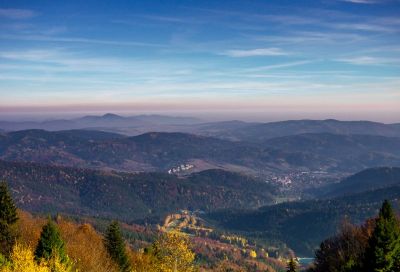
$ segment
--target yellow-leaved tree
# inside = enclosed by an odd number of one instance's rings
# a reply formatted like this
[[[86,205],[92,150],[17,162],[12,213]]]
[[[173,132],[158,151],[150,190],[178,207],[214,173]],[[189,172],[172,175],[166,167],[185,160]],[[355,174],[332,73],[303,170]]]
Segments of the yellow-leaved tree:
[[[196,271],[196,267],[194,263],[195,255],[190,248],[190,244],[189,240],[187,236],[181,233],[174,231],[160,234],[159,238],[157,240],[153,245],[152,249],[154,257],[154,262],[152,266],[153,270],[159,272],[189,272]]]
[[[4,264],[0,268],[0,272],[70,272],[75,271],[72,266],[67,265],[62,263],[59,258],[55,257],[47,261],[42,260],[39,264],[34,258],[33,250],[18,243],[14,245],[10,258],[10,261]]]

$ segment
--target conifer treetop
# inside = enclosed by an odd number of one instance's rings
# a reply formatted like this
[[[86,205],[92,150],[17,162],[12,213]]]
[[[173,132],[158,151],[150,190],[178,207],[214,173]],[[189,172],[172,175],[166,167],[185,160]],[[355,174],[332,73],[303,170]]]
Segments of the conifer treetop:
[[[17,213],[17,209],[10,193],[6,182],[2,181],[1,183],[0,181],[0,220],[3,223],[10,225],[15,224],[18,219]]]

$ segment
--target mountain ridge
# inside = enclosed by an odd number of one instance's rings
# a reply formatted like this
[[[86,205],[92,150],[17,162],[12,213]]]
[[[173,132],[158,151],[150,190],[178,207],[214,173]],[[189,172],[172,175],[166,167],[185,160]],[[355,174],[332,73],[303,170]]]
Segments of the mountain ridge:
[[[9,162],[0,160],[0,180],[7,181],[13,193],[18,206],[33,212],[47,213],[61,212],[69,214],[95,216],[109,218],[117,218],[128,222],[135,221],[151,221],[157,224],[167,214],[177,212],[182,209],[207,211],[217,209],[231,207],[255,207],[265,205],[273,202],[274,187],[254,178],[235,173],[218,170],[209,170],[182,178],[164,173],[139,173],[135,174],[110,171],[102,171],[25,162]]]
[[[379,189],[384,188],[390,186],[400,186],[400,167],[377,167],[373,168],[370,168],[362,171],[343,179],[340,183],[331,185],[329,189],[325,196],[330,198],[334,197],[343,196],[360,193],[367,191]]]
[[[164,132],[180,132],[189,133],[240,141],[259,142],[278,137],[308,133],[322,133],[322,132],[347,135],[352,134],[367,134],[394,137],[400,137],[400,127],[397,123],[391,124],[387,124],[369,121],[342,121],[334,119],[316,120],[308,119],[280,121],[263,123],[259,122],[247,122],[236,120],[213,122],[208,122],[192,117],[180,117],[160,115],[139,115],[126,117],[111,113],[107,113],[101,116],[91,115],[78,118],[66,120],[51,120],[39,122],[20,122],[0,121],[0,129],[8,131],[12,131],[28,129],[42,129],[54,131],[72,129],[94,129],[120,133],[127,135],[133,136],[153,131]]]
[[[28,161],[58,164],[68,166],[76,166],[99,169],[111,169],[130,172],[141,171],[165,171],[182,164],[191,164],[195,167],[191,171],[205,170],[207,168],[219,168],[257,174],[286,171],[306,171],[355,172],[370,167],[383,165],[394,166],[400,166],[400,138],[391,138],[382,136],[366,135],[306,134],[277,138],[268,140],[262,144],[232,141],[206,136],[177,132],[173,133],[165,132],[151,132],[136,136],[129,137],[113,133],[103,132],[75,130],[53,132],[42,130],[26,130],[7,133],[0,135],[0,159],[15,161]]]

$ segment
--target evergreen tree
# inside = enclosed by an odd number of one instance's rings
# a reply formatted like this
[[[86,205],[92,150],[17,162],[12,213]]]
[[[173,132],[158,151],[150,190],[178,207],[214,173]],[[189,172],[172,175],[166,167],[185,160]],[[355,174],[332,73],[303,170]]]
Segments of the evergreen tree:
[[[119,266],[121,271],[129,271],[130,267],[130,263],[126,252],[125,245],[118,222],[117,221],[113,221],[106,230],[104,242],[106,248],[111,257]]]
[[[386,272],[399,271],[395,268],[399,266],[398,262],[400,254],[400,229],[398,221],[389,202],[385,200],[380,210],[379,215],[376,221],[376,225],[368,242],[368,246],[366,252],[364,264],[365,271],[378,272]]]
[[[297,265],[296,261],[292,258],[291,258],[288,264],[287,270],[288,268],[287,272],[296,272],[297,270]]]
[[[38,244],[34,253],[36,261],[43,259],[48,260],[55,257],[59,258],[61,262],[66,263],[68,262],[68,258],[65,251],[65,244],[60,235],[57,225],[49,217],[48,223],[43,227],[40,238]]]
[[[14,226],[18,219],[17,210],[10,193],[7,186],[6,182],[1,182],[0,185],[0,253],[7,257],[8,257],[11,252],[16,239],[15,231],[14,230]]]

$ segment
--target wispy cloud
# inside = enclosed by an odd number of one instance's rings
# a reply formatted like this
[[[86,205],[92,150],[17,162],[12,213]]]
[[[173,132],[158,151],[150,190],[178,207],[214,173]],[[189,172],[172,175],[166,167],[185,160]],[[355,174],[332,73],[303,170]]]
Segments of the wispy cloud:
[[[334,28],[348,30],[366,31],[373,32],[380,32],[378,33],[387,32],[399,32],[398,28],[393,27],[385,25],[380,25],[376,23],[336,23],[338,24],[334,24],[326,25]]]
[[[81,52],[76,52],[63,48],[53,48],[49,47],[47,48],[26,50],[0,51],[0,74],[8,74],[10,79],[14,75],[30,75],[35,77],[48,79],[51,74],[54,78],[59,77],[58,81],[73,78],[72,83],[83,77],[90,78],[100,78],[103,80],[108,80],[113,86],[115,82],[125,82],[157,80],[158,81],[179,80],[185,77],[190,77],[192,67],[186,63],[174,62],[171,61],[165,62],[158,60],[139,60],[135,58],[106,57],[102,56],[89,57]]]
[[[37,15],[37,13],[32,10],[26,9],[8,9],[0,8],[0,17],[12,19],[28,19],[33,17]]]
[[[348,2],[358,4],[374,4],[386,2],[383,0],[340,0],[343,2]]]
[[[136,17],[139,17],[144,19],[162,22],[167,23],[192,23],[194,18],[172,17],[172,16],[149,15],[139,15]]]
[[[0,35],[0,39],[17,40],[35,41],[56,42],[77,43],[100,44],[106,45],[125,46],[132,46],[155,47],[164,47],[167,45],[160,44],[132,41],[124,41],[112,40],[96,39],[76,37],[57,37],[53,36],[35,35]]]
[[[232,57],[244,57],[265,56],[283,56],[291,54],[279,48],[257,48],[259,49],[241,50],[228,50],[220,54]]]
[[[285,35],[254,35],[249,37],[257,41],[269,42],[269,43],[290,45],[291,46],[295,44],[296,46],[300,44],[307,44],[320,46],[322,44],[340,44],[356,42],[367,40],[369,36],[352,33],[332,32],[310,31],[295,31],[289,33]]]
[[[305,60],[301,61],[297,61],[284,63],[262,66],[246,69],[247,72],[255,72],[260,71],[277,69],[293,67],[307,64],[317,61],[315,60]]]
[[[360,57],[346,58],[341,58],[336,60],[338,61],[356,65],[395,65],[400,64],[400,59],[390,58],[377,57],[365,56],[358,56]]]

